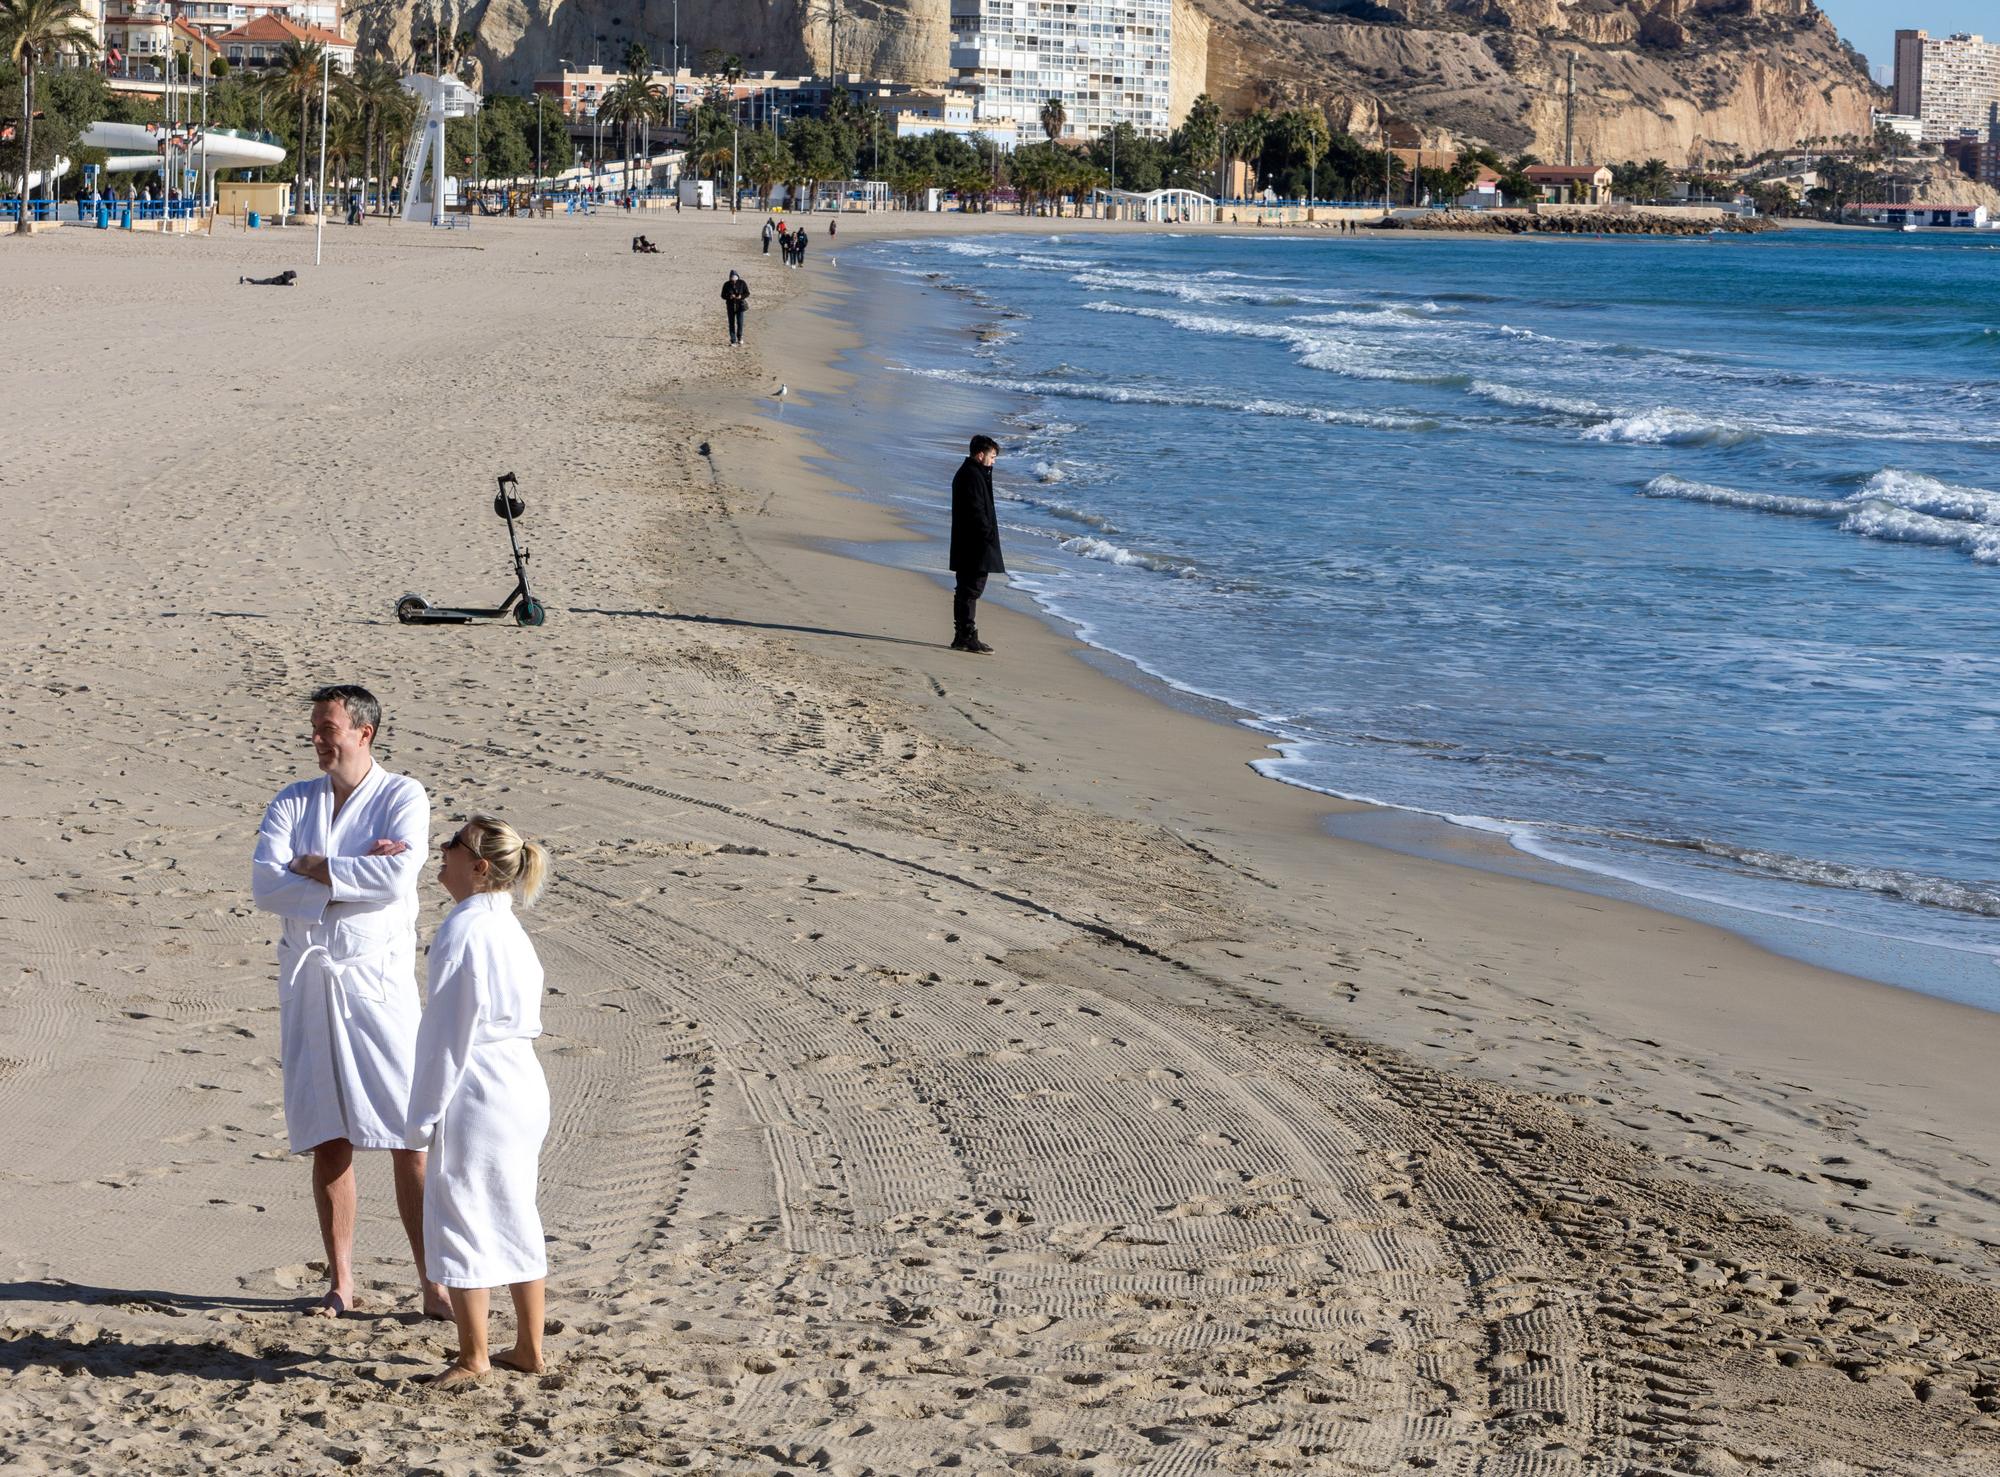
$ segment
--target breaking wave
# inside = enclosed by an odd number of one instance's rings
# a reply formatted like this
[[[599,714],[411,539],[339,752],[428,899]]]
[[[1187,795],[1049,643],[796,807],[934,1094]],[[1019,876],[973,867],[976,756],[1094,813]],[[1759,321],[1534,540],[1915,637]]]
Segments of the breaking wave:
[[[1197,571],[1191,563],[1133,551],[1098,537],[1077,536],[1060,541],[1059,548],[1072,554],[1122,567],[1135,567],[1181,577],[1193,576]]]
[[[980,374],[962,370],[896,366],[901,372],[922,377],[1034,395],[1066,397],[1110,402],[1219,410],[1242,414],[1311,421],[1323,424],[1403,431],[1434,431],[1442,423],[1434,418],[1388,412],[1358,411],[1312,406],[1265,398],[1241,399],[1215,393],[1181,392],[1143,386],[1091,383],[1050,377],[1020,378]]]
[[[1840,531],[1879,541],[1918,544],[1957,549],[1983,564],[2000,565],[2000,493],[1945,482],[1920,473],[1887,468],[1870,476],[1857,491],[1843,498],[1820,498],[1742,490],[1665,475],[1653,478],[1641,490],[1645,496],[1736,507],[1747,510],[1835,522]]]

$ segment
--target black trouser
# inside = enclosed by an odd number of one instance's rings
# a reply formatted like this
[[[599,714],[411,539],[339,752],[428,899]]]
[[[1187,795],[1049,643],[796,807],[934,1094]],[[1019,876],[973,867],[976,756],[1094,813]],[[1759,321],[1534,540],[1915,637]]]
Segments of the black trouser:
[[[988,578],[986,572],[960,571],[956,576],[954,595],[955,639],[963,639],[976,634],[976,604],[983,594]]]
[[[771,239],[768,235],[763,238],[763,254],[768,254],[771,246]]]
[[[728,303],[726,306],[730,339],[730,343],[734,344],[742,342],[746,305],[741,303]]]

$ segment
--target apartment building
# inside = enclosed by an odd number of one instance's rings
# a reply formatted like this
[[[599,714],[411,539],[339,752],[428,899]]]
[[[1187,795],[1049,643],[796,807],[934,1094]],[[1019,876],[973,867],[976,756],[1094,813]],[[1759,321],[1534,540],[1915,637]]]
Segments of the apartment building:
[[[1122,122],[1151,135],[1165,135],[1183,117],[1202,85],[1190,74],[1205,73],[1206,23],[1189,0],[951,0],[952,37],[949,60],[956,85],[976,92],[979,121],[1012,121],[1026,138],[1041,130],[1040,112],[1047,102],[1059,99],[1065,112],[1064,140],[1089,140]]]
[[[1938,142],[1969,131],[1982,137],[2000,114],[2000,45],[1988,43],[1979,34],[1959,33],[1936,39],[1922,30],[1901,29],[1895,36],[1894,113],[1920,118],[1924,139]]]

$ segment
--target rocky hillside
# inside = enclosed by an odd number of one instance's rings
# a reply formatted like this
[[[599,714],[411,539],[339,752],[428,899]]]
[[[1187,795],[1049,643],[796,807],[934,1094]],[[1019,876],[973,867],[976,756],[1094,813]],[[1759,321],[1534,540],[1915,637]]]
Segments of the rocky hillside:
[[[1811,0],[1196,0],[1211,20],[1208,88],[1229,106],[1318,100],[1334,123],[1367,134],[1389,118],[1553,160],[1562,157],[1566,60],[1576,56],[1575,148],[1578,161],[1662,158],[1675,164],[1783,147],[1803,138],[1868,133],[1870,103],[1881,101],[1860,58],[1845,46]],[[436,15],[450,34],[471,33],[486,86],[515,90],[565,58],[616,65],[630,39],[646,41],[664,64],[675,29],[675,0],[355,0],[351,12],[365,47],[399,56]],[[748,70],[826,67],[829,54],[828,0],[680,0],[678,33],[692,61],[711,51],[737,55]],[[948,71],[949,0],[842,0],[839,57],[842,68],[923,81],[941,80]]]
[[[1210,87],[1219,97],[1238,102],[1317,99],[1335,122],[1362,133],[1376,129],[1384,109],[1397,120],[1561,161],[1567,58],[1575,56],[1574,158],[1604,162],[1663,158],[1673,165],[1785,147],[1803,138],[1868,134],[1870,104],[1887,105],[1862,62],[1808,0],[1286,0],[1200,0],[1215,21],[1210,48]]]

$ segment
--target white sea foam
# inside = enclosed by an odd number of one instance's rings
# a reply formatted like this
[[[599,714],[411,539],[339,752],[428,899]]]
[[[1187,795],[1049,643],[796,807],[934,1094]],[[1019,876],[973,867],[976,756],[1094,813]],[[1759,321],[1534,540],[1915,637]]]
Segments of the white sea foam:
[[[1586,418],[1604,417],[1613,414],[1608,409],[1588,400],[1523,389],[1490,380],[1474,379],[1468,387],[1472,393],[1500,404],[1516,408],[1545,411]]]
[[[1670,407],[1656,407],[1639,413],[1620,415],[1584,430],[1584,438],[1595,441],[1663,445],[1736,445],[1760,435],[1759,428],[1710,418]]]
[[[1983,489],[1948,483],[1924,474],[1886,468],[1869,477],[1857,497],[1876,499],[1899,507],[1940,517],[2000,525],[2000,495]]]
[[[1853,509],[1842,522],[1843,530],[1880,540],[1931,545],[1960,549],[1982,564],[2000,564],[2000,527],[1948,518],[1942,518],[1869,499]]]
[[[1845,503],[1824,499],[1747,491],[1684,479],[1668,474],[1655,477],[1641,491],[1648,497],[1685,500],[1791,515],[1829,518],[1842,516],[1846,507]]]
[[[1432,418],[1382,411],[1344,410],[1262,398],[1244,400],[1215,393],[1178,392],[1145,386],[1094,383],[1055,378],[1013,378],[954,369],[896,366],[903,372],[916,376],[1028,394],[1124,403],[1187,407],[1366,428],[1405,431],[1435,430],[1440,423]]]
[[[1082,557],[1124,567],[1135,567],[1178,576],[1191,576],[1196,572],[1191,564],[1133,551],[1098,537],[1078,536],[1061,541],[1060,548]]]
[[[1037,460],[1032,467],[1032,471],[1038,482],[1045,484],[1059,483],[1065,479],[1065,474],[1060,464],[1046,460]]]
[[[1844,498],[1829,499],[1741,490],[1664,475],[1653,479],[1641,490],[1645,496],[1732,506],[1748,510],[1837,521],[1840,530],[1878,541],[1909,543],[1957,549],[1983,564],[2000,564],[2000,496],[1978,489],[1948,484],[1921,474],[1887,469],[1872,476],[1860,490]]]

